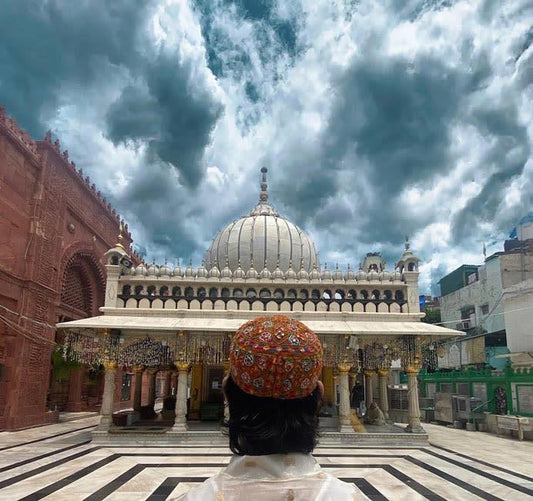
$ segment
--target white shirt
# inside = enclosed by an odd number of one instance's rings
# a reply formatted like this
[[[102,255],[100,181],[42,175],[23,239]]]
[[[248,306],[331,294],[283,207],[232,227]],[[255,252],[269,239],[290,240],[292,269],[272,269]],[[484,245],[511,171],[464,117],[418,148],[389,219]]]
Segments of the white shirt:
[[[227,467],[219,473],[175,499],[181,501],[332,501],[354,500],[359,498],[354,485],[343,482],[322,470],[314,457],[310,455],[295,453],[258,456],[234,456]]]

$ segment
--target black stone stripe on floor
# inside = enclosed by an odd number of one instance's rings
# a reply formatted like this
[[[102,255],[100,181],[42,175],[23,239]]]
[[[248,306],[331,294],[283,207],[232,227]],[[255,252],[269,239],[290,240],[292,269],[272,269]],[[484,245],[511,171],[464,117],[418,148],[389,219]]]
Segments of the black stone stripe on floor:
[[[358,468],[362,469],[367,468],[383,468],[387,466],[386,464],[376,463],[372,464],[368,463],[367,464],[359,463],[354,463],[350,464],[346,463],[328,463],[326,464],[320,464],[321,468],[325,469],[330,468]]]
[[[70,461],[78,458],[88,454],[96,450],[100,449],[100,447],[94,447],[77,453],[61,459],[31,470],[27,472],[23,473],[2,481],[0,481],[0,489],[11,485],[54,468]]]
[[[148,468],[177,468],[181,467],[185,468],[196,467],[218,467],[220,468],[228,466],[229,461],[222,463],[148,463],[142,464],[143,467]]]
[[[372,457],[379,458],[397,458],[401,459],[407,456],[403,454],[401,455],[379,454],[339,454],[317,453],[313,453],[313,457],[317,458],[318,457],[338,457],[347,458],[345,457],[354,458],[374,458]]]
[[[36,501],[54,493],[59,490],[91,473],[100,468],[112,462],[120,457],[118,454],[113,454],[105,458],[77,471],[74,473],[39,490],[19,500],[20,501]]]
[[[465,469],[474,473],[485,477],[510,488],[524,493],[533,496],[533,489],[531,489],[503,478],[497,476],[491,473],[487,472],[465,463],[443,455],[437,453],[433,451],[428,450],[426,453],[450,463]]]
[[[43,438],[30,441],[21,443],[14,445],[6,447],[0,448],[0,451],[11,449],[18,447],[52,439],[53,438],[70,434],[91,428],[95,428],[97,425],[91,425],[89,426],[83,427],[68,431],[48,436]]]
[[[383,469],[390,474],[421,495],[428,499],[432,501],[446,501],[446,498],[442,497],[423,485],[418,482],[404,473],[392,466],[386,465]]]
[[[455,477],[452,475],[442,471],[437,468],[426,463],[416,458],[410,456],[405,458],[408,461],[462,488],[488,501],[504,501],[500,498],[488,493],[483,490]]]
[[[363,478],[354,478],[340,477],[340,480],[345,481],[343,482],[353,483],[362,493],[373,501],[388,501],[388,498],[385,496],[375,487],[367,480]]]
[[[144,453],[138,452],[140,453],[120,453],[121,456],[126,457],[230,457],[233,455],[231,452],[227,453]]]
[[[166,500],[173,490],[177,487],[179,483],[185,482],[190,483],[200,483],[205,481],[209,477],[168,477],[155,491],[146,498],[146,501],[162,501]]]
[[[168,477],[155,489],[153,493],[149,495],[146,499],[146,501],[165,501],[172,492],[176,487],[180,481],[178,477]]]
[[[84,499],[84,501],[101,501],[114,492],[146,468],[142,465],[136,465],[131,468],[117,477],[107,484],[95,492]]]
[[[72,445],[61,449],[58,449],[54,451],[31,458],[0,468],[0,473],[12,469],[43,459],[73,449],[90,443],[90,441],[86,441],[81,443]]]
[[[533,477],[517,472],[508,469],[485,461],[450,449],[444,447],[431,444],[433,448],[439,449],[455,455],[492,468],[506,473],[528,481],[533,481]],[[422,449],[426,452],[429,451],[426,449]]]
[[[226,453],[182,453],[165,453],[149,452],[145,453],[139,452],[133,453],[119,453],[125,457],[199,457],[231,457],[234,455],[230,452]],[[314,458],[320,457],[365,458],[403,458],[407,456],[405,455],[375,454],[343,454],[313,453]]]

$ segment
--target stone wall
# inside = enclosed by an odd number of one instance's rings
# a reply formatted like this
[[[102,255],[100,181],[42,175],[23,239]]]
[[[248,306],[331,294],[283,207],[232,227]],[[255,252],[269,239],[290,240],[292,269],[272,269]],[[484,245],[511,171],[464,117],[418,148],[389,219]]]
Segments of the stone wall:
[[[61,319],[75,319],[97,314],[105,295],[105,270],[100,257],[117,242],[120,218],[79,169],[68,158],[68,151],[61,152],[59,141],[53,142],[49,133],[43,141],[34,141],[0,108],[0,243],[0,429],[16,429],[44,423],[50,372],[50,354],[55,345],[55,324]],[[65,278],[70,277],[76,272],[83,286],[79,292],[82,301],[73,299],[72,291],[64,295]],[[124,242],[129,246],[132,237],[126,232]],[[85,303],[88,308],[75,307]]]

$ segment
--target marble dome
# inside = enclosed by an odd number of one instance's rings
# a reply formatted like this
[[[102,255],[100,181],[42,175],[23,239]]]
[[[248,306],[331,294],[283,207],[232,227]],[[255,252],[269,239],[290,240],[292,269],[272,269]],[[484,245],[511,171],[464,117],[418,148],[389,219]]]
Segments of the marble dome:
[[[262,168],[261,192],[259,202],[250,213],[236,220],[228,225],[217,234],[205,256],[206,267],[209,269],[214,266],[228,266],[233,272],[240,266],[247,271],[253,262],[253,267],[257,270],[267,269],[271,272],[275,271],[277,267],[285,273],[293,263],[294,267],[298,270],[302,268],[309,272],[315,267],[319,268],[318,258],[313,241],[304,231],[280,215],[268,201],[266,176],[267,168]]]

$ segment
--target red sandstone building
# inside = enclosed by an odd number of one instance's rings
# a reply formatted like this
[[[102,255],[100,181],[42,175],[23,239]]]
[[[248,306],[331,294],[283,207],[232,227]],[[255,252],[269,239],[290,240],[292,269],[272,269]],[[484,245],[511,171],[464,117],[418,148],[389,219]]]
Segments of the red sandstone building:
[[[105,284],[105,270],[101,260],[105,252],[117,242],[120,222],[119,217],[97,190],[68,157],[68,151],[60,151],[59,141],[52,142],[49,132],[42,141],[35,141],[0,109],[0,430],[10,430],[41,424],[49,420],[53,410],[98,410],[101,391],[101,379],[97,368],[67,367],[60,378],[51,369],[51,355],[56,346],[54,325],[60,321],[95,316],[104,302]],[[117,378],[123,379],[124,385],[117,384],[116,408],[130,406],[130,378],[117,370]],[[128,249],[132,237],[126,230],[123,243]]]

